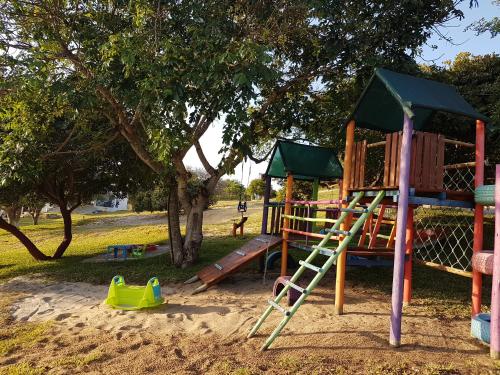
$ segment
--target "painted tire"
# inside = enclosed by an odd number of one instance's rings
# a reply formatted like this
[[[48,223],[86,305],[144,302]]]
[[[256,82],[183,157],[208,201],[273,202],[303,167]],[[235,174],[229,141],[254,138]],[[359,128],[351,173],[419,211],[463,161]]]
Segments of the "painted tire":
[[[475,202],[480,204],[483,205],[494,205],[495,203],[495,185],[485,185],[478,187],[475,191]]]
[[[281,250],[277,251],[275,251],[269,254],[268,258],[267,259],[267,269],[269,270],[273,270],[277,261],[281,259]],[[297,267],[297,263],[293,257],[289,254],[288,253],[287,263],[289,268],[293,268],[292,269]]]
[[[472,257],[472,263],[473,269],[480,272],[484,274],[491,275],[493,274],[494,262],[493,251],[483,251],[485,250],[474,253]]]
[[[273,287],[273,296],[275,297],[282,291],[285,286],[285,282],[290,280],[292,276],[281,276],[276,279],[276,280]],[[288,306],[293,306],[294,304],[298,299],[301,295],[301,293],[295,289],[291,288],[287,291],[287,302]]]

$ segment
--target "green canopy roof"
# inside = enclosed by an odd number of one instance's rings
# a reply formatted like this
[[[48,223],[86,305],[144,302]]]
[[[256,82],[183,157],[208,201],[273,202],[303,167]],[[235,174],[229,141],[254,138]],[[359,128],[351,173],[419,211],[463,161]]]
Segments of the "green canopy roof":
[[[266,171],[266,175],[277,178],[286,178],[288,173],[292,173],[295,179],[308,180],[313,180],[317,178],[321,180],[334,180],[343,176],[343,169],[337,157],[337,153],[334,149],[323,147],[300,144],[284,140],[278,140],[274,147],[269,164]]]
[[[403,124],[403,113],[405,112],[412,118],[414,129],[438,132],[440,129],[430,129],[426,126],[434,112],[441,111],[468,117],[475,120],[480,119],[486,121],[487,117],[475,111],[473,107],[451,86],[443,83],[411,76],[384,69],[376,69],[369,83],[358,102],[351,117],[355,120],[357,127],[365,128],[387,132],[393,132],[402,130]]]

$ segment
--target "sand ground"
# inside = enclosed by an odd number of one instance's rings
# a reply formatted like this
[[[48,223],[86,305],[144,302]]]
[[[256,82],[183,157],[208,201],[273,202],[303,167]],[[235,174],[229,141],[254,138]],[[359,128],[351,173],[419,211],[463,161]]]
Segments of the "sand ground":
[[[52,321],[51,334],[30,350],[15,350],[0,358],[0,368],[23,361],[35,364],[50,373],[91,373],[122,374],[126,371],[131,374],[155,373],[186,374],[290,374],[301,373],[338,374],[349,373],[428,374],[495,373],[497,368],[488,356],[488,349],[470,337],[468,320],[439,320],[417,305],[405,309],[403,346],[394,350],[388,343],[390,297],[373,290],[347,288],[345,314],[339,317],[333,314],[333,278],[327,278],[295,316],[269,350],[261,354],[259,347],[278,322],[281,315],[274,313],[266,322],[257,336],[246,340],[246,335],[266,305],[273,284],[269,281],[264,285],[259,275],[236,275],[204,293],[192,296],[193,285],[162,285],[162,291],[168,302],[156,309],[140,311],[124,311],[114,310],[103,304],[107,291],[107,285],[98,286],[84,283],[50,282],[38,277],[13,279],[0,287],[0,296],[14,293],[19,296],[11,306],[12,319],[17,322],[31,322]],[[91,361],[64,361],[57,358],[76,358],[83,355],[96,357]]]

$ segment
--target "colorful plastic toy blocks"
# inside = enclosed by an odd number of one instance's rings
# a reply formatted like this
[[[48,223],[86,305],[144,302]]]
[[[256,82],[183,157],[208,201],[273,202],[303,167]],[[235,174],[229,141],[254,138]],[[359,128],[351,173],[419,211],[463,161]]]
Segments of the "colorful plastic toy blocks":
[[[164,299],[161,294],[160,284],[156,277],[151,278],[145,287],[141,286],[129,286],[125,284],[124,277],[118,275],[112,278],[107,297],[105,303],[116,309],[127,310],[136,310],[146,308],[156,307],[164,303]]]

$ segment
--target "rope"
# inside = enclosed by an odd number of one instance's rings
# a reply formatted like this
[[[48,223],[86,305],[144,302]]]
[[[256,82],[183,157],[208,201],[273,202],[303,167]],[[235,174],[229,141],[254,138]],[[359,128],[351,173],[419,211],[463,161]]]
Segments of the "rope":
[[[270,240],[268,240],[267,243],[266,255],[265,260],[263,276],[263,285],[265,285],[267,273],[268,263],[269,254]]]

